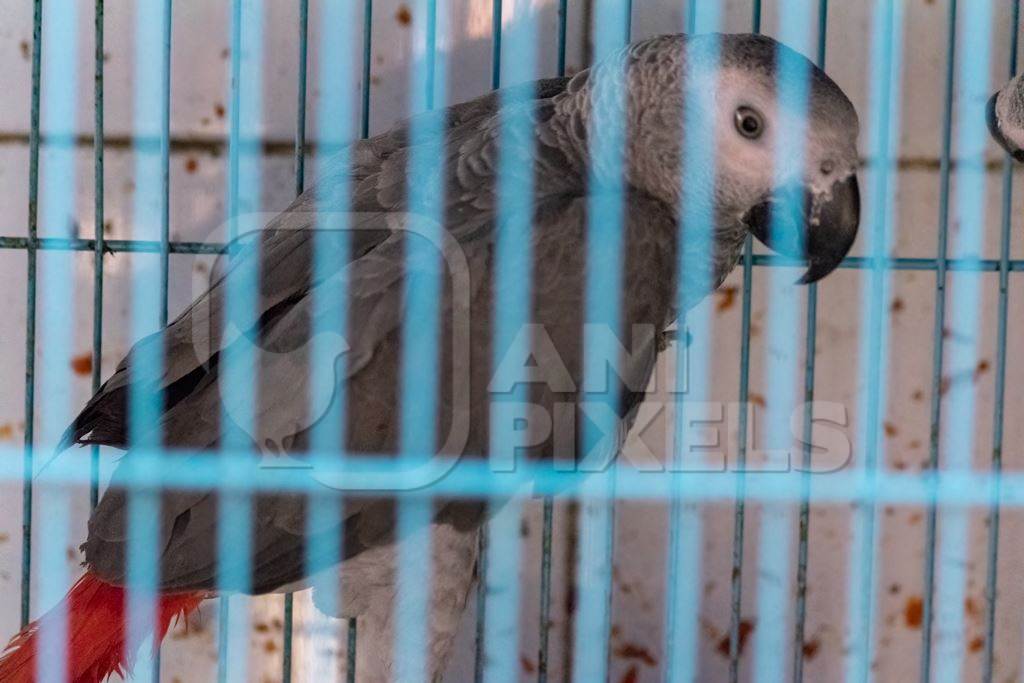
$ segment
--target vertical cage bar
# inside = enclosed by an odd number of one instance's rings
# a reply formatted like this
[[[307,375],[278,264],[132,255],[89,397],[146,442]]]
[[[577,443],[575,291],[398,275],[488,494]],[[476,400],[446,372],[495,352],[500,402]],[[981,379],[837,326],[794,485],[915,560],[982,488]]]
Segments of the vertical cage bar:
[[[492,90],[498,89],[501,84],[502,62],[502,35],[503,5],[502,0],[492,0],[492,63],[491,86]],[[516,6],[515,0],[512,0],[514,10]]]
[[[978,263],[983,248],[986,211],[986,175],[985,150],[989,137],[985,125],[985,103],[989,95],[988,86],[991,56],[992,2],[981,0],[964,6],[962,41],[964,48],[958,60],[957,145],[959,156],[956,190],[957,252],[966,263]],[[937,599],[934,605],[937,623],[942,623],[942,635],[933,648],[936,660],[942,663],[934,669],[935,680],[952,683],[960,680],[964,655],[965,624],[964,617],[964,600],[967,584],[967,549],[970,536],[968,508],[956,502],[946,503],[941,515],[942,533],[937,550],[938,570]],[[957,474],[970,473],[973,449],[976,390],[973,383],[952,382],[947,393],[948,410],[941,426],[945,436],[946,471]],[[962,273],[953,280],[950,302],[951,319],[971,330],[980,329],[981,273]],[[976,368],[978,363],[978,339],[973,335],[949,347],[950,365],[956,368]]]
[[[535,94],[530,90],[503,90],[500,101],[500,140],[498,166],[498,205],[492,367],[500,368],[530,320],[532,282],[533,196]],[[485,616],[483,680],[510,683],[519,678],[519,574],[521,543],[519,531],[522,517],[522,500],[492,497],[489,504],[493,517],[484,527],[487,538],[493,539],[494,552],[489,552],[480,600],[488,604]],[[537,13],[526,0],[512,0],[506,38],[502,39],[501,1],[495,3],[495,38],[499,49],[495,55],[495,88],[502,82],[502,63],[512,84],[536,80]],[[490,392],[490,454],[492,471],[503,476],[514,476],[517,438],[515,425],[516,407],[528,403],[529,387],[521,383],[507,393]]]
[[[135,89],[133,127],[137,137],[133,148],[136,184],[133,209],[133,224],[137,233],[156,232],[160,244],[157,270],[138,260],[133,263],[131,321],[133,338],[142,338],[165,326],[167,321],[169,246],[169,199],[171,0],[142,0],[137,6],[135,33]],[[158,643],[152,640],[156,622],[156,608],[159,574],[157,541],[160,500],[155,487],[133,487],[128,491],[128,613],[129,635],[126,646],[129,653],[138,653],[135,675],[142,680],[159,681]],[[133,356],[131,387],[148,387],[129,392],[129,444],[144,451],[125,460],[122,465],[128,474],[153,474],[161,465],[159,418],[163,401],[162,390],[149,390],[155,376],[159,378],[164,361],[164,347],[160,343],[138,345]],[[158,206],[156,225],[151,219],[154,203]]]
[[[739,390],[739,403],[740,409],[737,434],[737,454],[736,467],[740,470],[736,486],[733,532],[729,640],[729,683],[739,683],[740,631],[742,619],[742,571],[743,567],[746,506],[746,485],[745,474],[747,455],[749,404],[749,382],[753,252],[752,238],[748,235],[745,239],[743,252],[740,367]],[[752,7],[752,32],[761,33],[762,0],[754,0]]]
[[[872,54],[870,71],[869,148],[873,162],[868,168],[868,210],[864,212],[869,230],[865,231],[870,262],[869,279],[862,295],[861,370],[867,384],[860,397],[860,409],[865,418],[858,435],[865,454],[859,468],[862,483],[857,507],[854,513],[847,594],[849,600],[847,630],[851,637],[844,675],[848,683],[872,680],[871,664],[874,654],[874,610],[877,601],[875,539],[877,521],[876,504],[873,498],[883,446],[879,434],[887,397],[881,382],[888,365],[888,330],[885,313],[890,290],[889,275],[884,264],[890,248],[893,208],[896,183],[893,179],[899,142],[899,82],[903,23],[902,3],[876,0],[872,19]]]
[[[263,37],[263,0],[232,0],[231,11],[230,86],[231,90],[228,165],[227,216],[229,240],[238,238],[243,224],[247,233],[254,228],[249,213],[259,208],[261,190],[260,143]],[[248,602],[244,596],[251,584],[252,532],[251,520],[252,502],[249,492],[223,489],[219,494],[217,538],[219,607],[218,626],[218,681],[246,681],[248,677]],[[230,453],[251,448],[249,435],[255,433],[254,416],[258,353],[255,345],[234,343],[222,349],[219,379],[221,391],[220,447]],[[226,308],[225,325],[233,325],[235,320],[245,321],[255,318],[259,268],[236,271],[236,277],[226,279]],[[244,481],[248,473],[233,458],[224,467],[222,482]],[[242,247],[236,243],[229,248],[228,258],[236,258]],[[254,245],[257,260],[259,246]]]
[[[170,210],[170,149],[171,121],[170,117],[172,81],[171,77],[172,59],[172,0],[165,0],[164,13],[162,84],[164,97],[162,115],[161,154],[163,193],[163,202],[161,220],[160,245],[160,311],[159,324],[162,329],[168,324],[169,298]],[[152,666],[152,680],[156,683],[160,682],[161,654],[161,643],[155,641]],[[161,403],[163,397],[158,397]]]
[[[343,210],[318,210],[315,225],[313,260],[313,281],[319,283],[313,291],[312,338],[312,357],[309,364],[309,392],[307,409],[311,418],[320,417],[312,427],[310,444],[314,453],[331,453],[343,458],[346,435],[347,395],[345,381],[335,382],[335,372],[318,372],[317,368],[332,368],[345,356],[348,312],[348,268],[338,269],[338,263],[350,263],[349,229],[350,188],[347,174],[342,174],[342,181],[327,188],[316,187],[316,206],[328,208],[335,201]],[[323,6],[320,24],[326,29],[321,32],[319,82],[318,176],[327,177],[334,168],[350,169],[350,144],[357,127],[355,103],[344,78],[336,75],[356,72],[352,46],[358,37],[357,3],[331,3]],[[317,539],[306,544],[307,574],[311,576],[320,610],[329,615],[341,613],[341,583],[346,578],[337,571],[343,556],[342,536],[334,531],[342,528],[343,495],[325,486],[308,493],[307,539]],[[335,673],[333,657],[315,654],[314,661],[307,664],[315,680],[332,680]],[[346,665],[349,677],[354,675],[356,665],[354,648],[348,651]],[[319,416],[324,407],[318,397],[329,397],[325,415]],[[334,625],[328,617],[322,623]]]
[[[489,569],[488,565],[489,553],[488,545],[489,527],[494,524],[494,520],[489,520],[480,526],[478,533],[478,543],[476,607],[476,620],[474,638],[474,670],[473,677],[474,683],[480,683],[484,681],[487,656],[485,649],[485,643],[487,624],[487,601]]]
[[[296,110],[296,129],[294,145],[295,183],[295,196],[301,195],[305,189],[305,166],[306,144],[307,108],[308,54],[308,22],[309,0],[299,0],[299,13],[298,36],[299,40],[297,97]]]
[[[104,271],[105,231],[104,188],[104,0],[96,0],[94,4],[94,229],[95,236],[94,267],[93,319],[91,385],[93,394],[97,392],[101,384]],[[90,509],[94,509],[98,503],[99,487],[99,447],[94,445],[90,447],[91,468],[90,475]]]
[[[297,73],[296,129],[294,146],[295,184],[295,196],[301,195],[304,190],[305,181],[306,127],[306,106],[308,71],[308,18],[309,0],[299,0],[298,36],[299,42]],[[287,593],[284,597],[283,618],[282,683],[291,683],[292,672],[294,619],[294,593]]]
[[[982,679],[983,683],[991,683],[993,676],[995,633],[996,594],[998,573],[1000,519],[1000,500],[1004,430],[1009,290],[1009,264],[1012,230],[1012,214],[1013,161],[1009,155],[1004,155],[1002,174],[1002,206],[1000,242],[997,348],[995,369],[992,461],[991,472],[994,479],[991,489],[992,501],[989,507],[989,524],[986,545],[987,565],[985,591],[985,634]],[[1012,78],[1016,73],[1019,44],[1018,39],[1018,29],[1020,18],[1020,0],[1014,0],[1012,7],[1011,33],[1008,76]]]
[[[27,268],[25,380],[25,399],[24,410],[25,422],[23,468],[22,528],[20,594],[20,623],[22,628],[28,625],[30,612],[32,538],[33,476],[34,471],[33,456],[35,425],[35,381],[37,270],[40,121],[42,33],[42,0],[35,0],[33,7],[33,45],[32,49],[29,151]]]
[[[163,0],[163,32],[161,38],[162,52],[161,75],[160,79],[162,100],[160,116],[160,155],[162,200],[160,218],[160,226],[159,325],[162,329],[167,325],[169,302],[169,252],[170,230],[170,125],[171,91],[172,18],[172,0]]]
[[[557,76],[564,77],[566,73],[566,37],[568,17],[568,0],[559,0],[557,15]]]
[[[58,237],[72,237],[75,200],[75,147],[77,87],[77,4],[69,0],[55,0],[43,8],[41,31],[45,30],[52,45],[43,64],[41,87],[46,89],[42,113],[42,127],[47,133],[47,158],[41,197],[44,219],[59,227]],[[67,605],[61,602],[69,583],[66,549],[69,543],[70,491],[65,479],[67,458],[57,458],[37,474],[40,495],[36,501],[45,511],[35,526],[41,538],[37,599],[43,609],[53,608],[54,619],[40,624],[35,673],[39,680],[58,683],[67,680],[67,650],[68,618]],[[39,315],[43,340],[39,379],[41,430],[47,450],[57,444],[60,424],[67,418],[70,380],[65,366],[71,356],[71,336],[67,321],[74,319],[71,314],[75,280],[72,254],[50,254],[39,273],[45,276]]]
[[[711,330],[711,310],[705,306],[688,312],[688,307],[714,284],[695,275],[701,269],[692,269],[692,253],[707,253],[713,239],[711,232],[714,198],[713,186],[702,183],[686,183],[686,177],[715,176],[715,140],[709,133],[715,127],[706,117],[703,106],[684,110],[683,155],[680,190],[682,213],[679,225],[680,248],[676,266],[678,274],[677,308],[679,312],[674,385],[673,446],[669,468],[671,481],[666,584],[665,644],[666,662],[664,676],[665,683],[689,683],[698,679],[698,635],[701,592],[703,525],[700,508],[686,498],[692,490],[686,474],[707,470],[699,455],[687,458],[692,451],[688,429],[690,414],[687,404],[697,408],[709,395],[709,344],[687,344],[688,331],[693,321],[695,329]],[[687,7],[686,30],[688,34],[717,32],[722,22],[721,10],[716,3],[705,3],[698,14],[697,0],[691,0]],[[693,80],[700,77],[700,68],[690,69],[688,57],[684,62],[684,92],[700,92]],[[708,101],[715,101],[718,82],[712,82],[712,92],[703,91]],[[720,45],[714,55],[704,58],[712,65],[720,60]],[[691,354],[699,354],[697,362],[691,362]],[[685,279],[682,273],[692,273]]]
[[[685,32],[688,34],[693,34],[697,32],[696,29],[698,18],[698,0],[687,0],[686,22]]]
[[[790,501],[798,498],[798,488],[788,486],[784,502],[762,502],[756,580],[756,611],[759,621],[773,627],[757,629],[754,634],[754,680],[764,682],[784,680],[788,661],[785,652],[789,617],[793,507]],[[790,182],[805,182],[808,161],[807,136],[809,131],[810,63],[788,51],[778,50],[776,57],[776,92],[778,107],[793,116],[792,125],[777,128],[774,134],[773,184],[779,188]],[[787,474],[791,467],[790,447],[792,438],[789,426],[790,417],[798,408],[798,365],[795,349],[793,355],[769,360],[764,371],[766,397],[763,461],[758,470]],[[791,270],[771,267],[766,273],[767,334],[766,349],[792,347],[793,331],[799,327],[799,297],[803,293],[792,284]],[[781,43],[801,52],[814,53],[812,0],[783,0],[779,5],[778,36]],[[781,236],[786,229],[778,212],[774,212],[769,230]],[[814,354],[811,346],[804,353]]]
[[[589,127],[587,144],[589,153],[586,244],[585,321],[583,336],[583,388],[580,399],[598,405],[617,406],[619,394],[617,383],[594,382],[611,368],[612,376],[617,376],[618,360],[616,349],[620,332],[624,229],[624,180],[619,172],[604,178],[599,169],[624,169],[628,91],[606,99],[610,121]],[[606,680],[608,676],[615,518],[614,487],[617,454],[601,444],[604,435],[614,433],[615,425],[605,418],[592,416],[581,428],[577,467],[591,473],[579,487],[580,506],[577,578],[577,610],[573,651],[573,680],[577,683]],[[629,40],[631,3],[627,1],[599,3],[595,8],[594,39],[594,61],[611,60],[591,72],[592,89],[615,88],[615,82],[628,74],[628,55],[614,56]],[[610,446],[617,451],[620,444]]]
[[[547,683],[548,678],[551,622],[550,616],[551,600],[551,582],[553,538],[554,505],[552,496],[545,496],[543,501],[540,582],[539,637],[537,673],[537,683]],[[567,0],[559,0],[557,15],[557,34],[556,38],[557,60],[557,75],[564,78],[566,74],[566,35],[568,19]]]
[[[442,235],[444,183],[438,164],[443,162],[428,142],[444,139],[440,117],[418,116],[410,121],[411,154],[408,165],[407,202],[410,214],[410,231],[405,234],[406,275],[403,294],[407,313],[403,322],[402,343],[400,450],[406,461],[416,462],[432,455],[436,442],[436,416],[439,366],[438,357],[440,274],[430,267],[414,275],[412,265],[417,263],[438,266],[439,254],[433,253]],[[398,506],[398,535],[405,540],[398,547],[398,591],[394,651],[403,653],[396,660],[396,679],[401,683],[423,680],[430,664],[428,650],[430,605],[428,594],[432,581],[430,522],[432,503],[431,499],[416,498],[399,501]],[[409,107],[411,114],[432,110],[438,86],[445,78],[443,59],[437,51],[437,14],[447,17],[447,3],[443,0],[418,0],[415,15],[427,18],[412,57],[411,83],[420,85],[411,89]]]
[[[802,683],[804,670],[804,653],[807,595],[807,583],[809,554],[810,508],[812,453],[813,406],[815,385],[818,287],[817,283],[812,283],[808,286],[807,297],[803,403],[803,414],[802,439],[803,445],[801,462],[803,470],[801,478],[800,505],[798,516],[798,539],[796,585],[796,599],[794,625],[792,683]],[[818,0],[818,41],[815,65],[824,70],[826,57],[829,0]]]
[[[371,78],[372,42],[373,0],[364,0],[362,81],[363,85],[362,89],[361,120],[361,138],[365,139],[369,137],[370,119],[370,92]]]
[[[747,235],[743,255],[743,273],[741,319],[740,382],[739,402],[740,406],[736,466],[740,472],[736,486],[732,555],[730,619],[729,638],[729,683],[737,683],[739,678],[740,636],[742,617],[742,571],[744,559],[744,546],[746,507],[746,482],[745,478],[748,432],[750,335],[752,270],[752,239]]]
[[[957,0],[950,0],[948,7],[945,76],[945,86],[940,161],[939,221],[935,291],[930,413],[930,427],[928,469],[933,473],[939,471],[939,455],[942,412],[942,394],[941,390],[944,356],[949,219],[951,171],[952,127],[956,54]],[[926,508],[925,556],[923,570],[922,648],[920,658],[920,681],[928,683],[931,677],[932,629],[934,605],[935,556],[937,541],[937,506],[933,503]]]
[[[477,572],[478,579],[477,588],[477,607],[475,636],[474,679],[475,683],[483,682],[486,655],[484,641],[486,635],[488,579],[488,539],[490,523],[485,522],[479,529]],[[501,59],[502,46],[503,6],[502,0],[492,0],[492,62],[491,89],[495,90],[501,87],[502,64]],[[513,14],[515,9],[515,0],[512,0]],[[496,307],[496,316],[500,314]],[[499,259],[499,269],[502,263]],[[497,359],[494,367],[498,366]]]
[[[553,521],[554,509],[552,497],[546,495],[543,502],[542,521],[542,532],[540,588],[539,634],[537,677],[538,683],[547,683],[549,663],[550,631],[551,580]]]
[[[347,643],[346,647],[348,666],[346,674],[346,683],[356,683],[357,668],[356,667],[356,659],[358,635],[357,618],[349,618],[347,626]]]
[[[361,139],[368,139],[370,130],[371,84],[373,10],[373,0],[364,0],[363,33],[363,50],[362,73],[363,85],[361,93],[360,132]],[[347,670],[347,683],[355,683],[356,677],[357,645],[357,619],[353,617],[348,620],[347,635],[347,660],[350,664]]]

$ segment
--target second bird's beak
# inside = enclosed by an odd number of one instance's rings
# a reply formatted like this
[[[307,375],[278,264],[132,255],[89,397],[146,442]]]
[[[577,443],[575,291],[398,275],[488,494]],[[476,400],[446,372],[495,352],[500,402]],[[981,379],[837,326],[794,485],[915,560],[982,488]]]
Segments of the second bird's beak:
[[[808,260],[808,269],[798,283],[807,284],[818,281],[838,267],[854,243],[859,225],[860,211],[860,195],[856,175],[852,174],[845,179],[835,182],[828,192],[816,194],[802,186],[786,186],[777,188],[771,195],[748,211],[742,218],[750,232],[772,250],[783,255]]]
[[[1000,126],[996,111],[996,107],[998,102],[999,93],[997,92],[991,96],[987,103],[986,112],[986,118],[989,131],[994,140],[1008,153],[1018,162],[1024,162],[1024,150],[1019,149],[1014,145],[1008,141]]]

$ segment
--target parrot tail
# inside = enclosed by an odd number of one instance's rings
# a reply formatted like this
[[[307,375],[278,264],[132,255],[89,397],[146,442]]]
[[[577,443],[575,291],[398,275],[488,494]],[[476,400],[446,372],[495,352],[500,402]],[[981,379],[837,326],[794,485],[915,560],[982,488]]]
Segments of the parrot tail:
[[[67,679],[71,683],[100,683],[112,673],[123,675],[131,666],[134,655],[126,653],[127,591],[122,587],[110,584],[87,572],[72,588],[60,605],[30,624],[11,640],[0,659],[0,681],[7,683],[33,683],[37,678],[37,654],[41,629],[49,623],[57,624],[66,614],[67,638],[64,651]],[[202,592],[160,595],[156,615],[154,645],[161,642],[174,618],[187,615],[196,609],[205,596]]]

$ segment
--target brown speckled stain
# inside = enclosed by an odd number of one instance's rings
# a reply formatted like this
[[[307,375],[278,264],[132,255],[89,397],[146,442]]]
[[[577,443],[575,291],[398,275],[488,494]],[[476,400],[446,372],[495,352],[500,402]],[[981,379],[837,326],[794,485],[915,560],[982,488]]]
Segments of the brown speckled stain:
[[[406,27],[412,25],[412,13],[410,9],[406,4],[401,4],[396,12],[395,17],[396,21],[401,25]]]
[[[741,655],[748,639],[755,627],[751,620],[745,619],[740,621],[738,631],[738,651]],[[722,637],[717,646],[716,650],[721,656],[725,657],[729,656],[730,641],[728,633]]]
[[[720,313],[731,309],[735,303],[738,291],[738,287],[734,286],[729,286],[721,288],[715,292],[717,298],[716,311]]]
[[[976,380],[982,375],[988,372],[990,368],[990,362],[986,359],[980,359],[977,364],[974,373],[974,379]]]
[[[615,648],[614,653],[616,657],[628,660],[638,660],[651,667],[657,666],[657,661],[646,647],[632,643],[626,643]]]
[[[84,353],[73,357],[70,362],[72,370],[76,375],[83,376],[87,376],[91,374],[93,366],[92,355],[91,353]]]
[[[904,608],[903,613],[905,623],[908,628],[916,629],[920,629],[923,621],[923,602],[921,596],[912,596],[907,598]]]
[[[819,639],[816,637],[803,643],[802,650],[805,661],[812,661],[818,653],[820,649],[821,643]]]
[[[620,678],[619,683],[635,683],[638,679],[638,668],[634,665]]]

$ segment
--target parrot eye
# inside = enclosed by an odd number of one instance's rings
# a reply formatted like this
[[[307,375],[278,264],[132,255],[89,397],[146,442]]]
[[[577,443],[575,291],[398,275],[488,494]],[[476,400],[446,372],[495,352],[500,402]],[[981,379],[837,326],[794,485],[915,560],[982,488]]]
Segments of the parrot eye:
[[[763,119],[760,113],[750,107],[742,106],[736,110],[735,117],[735,126],[738,132],[743,136],[751,140],[758,139],[762,135],[764,127]]]

